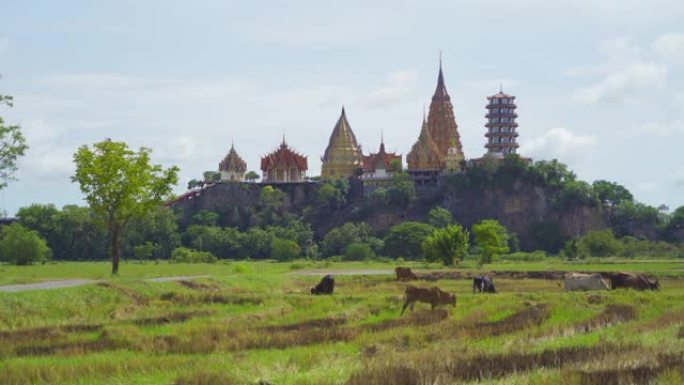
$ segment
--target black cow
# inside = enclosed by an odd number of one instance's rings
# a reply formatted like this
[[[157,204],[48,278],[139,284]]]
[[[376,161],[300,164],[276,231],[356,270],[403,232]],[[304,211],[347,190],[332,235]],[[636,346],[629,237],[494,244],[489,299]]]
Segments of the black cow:
[[[317,295],[326,294],[328,295],[333,294],[335,283],[333,275],[326,275],[317,285],[310,290],[311,294]]]
[[[484,276],[480,275],[473,278],[473,293],[478,292],[483,293],[481,292],[490,293],[496,293],[495,285],[494,284],[492,278],[488,276]]]

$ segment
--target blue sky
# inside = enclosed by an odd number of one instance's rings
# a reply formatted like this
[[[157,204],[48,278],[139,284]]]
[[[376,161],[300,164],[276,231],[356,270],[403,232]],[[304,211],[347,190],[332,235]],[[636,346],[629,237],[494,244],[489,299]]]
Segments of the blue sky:
[[[446,80],[467,158],[483,155],[485,99],[503,84],[504,90],[517,96],[521,154],[538,159],[559,158],[585,180],[606,179],[626,185],[640,201],[655,205],[666,204],[672,209],[684,204],[684,170],[681,151],[684,133],[684,2],[671,0],[536,1],[296,1],[113,1],[2,1],[0,17],[0,94],[15,95],[15,108],[0,111],[8,122],[21,124],[32,148],[20,163],[19,180],[0,192],[0,206],[10,214],[29,203],[82,203],[80,191],[69,179],[73,172],[72,155],[78,146],[109,138],[152,148],[155,162],[181,167],[181,187],[204,171],[215,169],[233,142],[251,170],[258,170],[259,158],[276,147],[285,133],[288,143],[309,157],[310,175],[320,174],[320,158],[343,104],[356,135],[366,151],[378,149],[381,130],[388,148],[406,154],[419,134],[423,106],[429,102],[436,82],[439,49],[442,53]]]

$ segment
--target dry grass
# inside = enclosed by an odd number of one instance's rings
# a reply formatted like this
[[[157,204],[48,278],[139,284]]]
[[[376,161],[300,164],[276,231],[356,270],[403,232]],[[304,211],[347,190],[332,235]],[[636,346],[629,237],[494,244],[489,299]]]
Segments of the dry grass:
[[[178,304],[186,305],[205,304],[216,304],[239,305],[260,305],[264,303],[263,298],[255,296],[243,295],[230,295],[219,293],[208,293],[204,292],[200,293],[188,293],[168,292],[161,295],[160,299]]]
[[[180,312],[176,312],[168,314],[152,317],[142,318],[133,320],[133,323],[140,326],[159,325],[164,324],[185,322],[193,318],[198,317],[207,316],[215,313],[213,311],[203,310],[195,310],[197,311]]]
[[[104,281],[106,282],[97,282],[96,285],[105,288],[111,289],[119,292],[126,296],[130,297],[136,305],[140,306],[144,306],[148,304],[149,300],[146,296],[127,287],[123,286],[110,282]]]
[[[181,375],[175,380],[174,385],[226,385],[243,384],[227,374],[220,372],[197,372],[189,374]]]

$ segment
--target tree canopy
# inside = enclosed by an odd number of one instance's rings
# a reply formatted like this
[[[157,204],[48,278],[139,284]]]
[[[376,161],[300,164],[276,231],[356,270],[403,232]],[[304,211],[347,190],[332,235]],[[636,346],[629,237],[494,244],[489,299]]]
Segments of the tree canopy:
[[[15,179],[14,174],[17,169],[17,160],[24,155],[28,147],[26,140],[22,133],[20,125],[6,125],[1,115],[0,118],[0,189],[6,187],[8,182]],[[13,98],[10,96],[0,95],[0,106],[5,105],[11,107],[13,104]]]
[[[459,225],[456,224],[437,229],[430,235],[425,238],[421,246],[426,259],[429,261],[440,261],[447,265],[453,265],[455,260],[461,260],[467,255],[469,244],[469,233]]]
[[[150,150],[142,147],[137,151],[130,150],[126,143],[112,141],[108,139],[91,146],[81,146],[74,155],[74,161],[76,168],[72,181],[77,182],[93,212],[109,232],[110,242],[110,254],[112,258],[112,274],[118,274],[121,240],[124,229],[130,220],[141,216],[160,205],[164,200],[172,198],[171,187],[178,182],[178,168],[174,166],[164,170],[160,165],[153,165],[150,161]]]
[[[480,264],[491,263],[493,256],[509,252],[507,229],[497,220],[490,219],[486,219],[477,224],[473,225],[472,230],[475,236],[476,243],[482,251]]]
[[[8,262],[19,265],[28,265],[37,262],[41,262],[45,261],[51,257],[51,251],[46,242],[36,231],[27,228],[17,223],[3,227],[0,233],[0,255],[2,259]]]

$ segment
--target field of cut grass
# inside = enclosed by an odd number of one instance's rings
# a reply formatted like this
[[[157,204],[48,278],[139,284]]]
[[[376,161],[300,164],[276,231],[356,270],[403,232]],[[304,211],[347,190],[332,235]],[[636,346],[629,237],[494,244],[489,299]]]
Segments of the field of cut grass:
[[[627,291],[564,293],[554,280],[526,279],[496,279],[498,294],[472,294],[468,279],[412,282],[419,286],[437,286],[457,295],[457,306],[430,310],[428,305],[418,304],[413,312],[400,316],[404,283],[395,282],[393,275],[342,275],[343,271],[393,270],[396,263],[333,263],[300,261],[291,263],[236,262],[207,265],[123,263],[120,277],[110,278],[107,263],[66,263],[21,267],[0,265],[0,285],[73,278],[97,279],[99,283],[53,290],[0,293],[0,384],[260,384],[437,385],[470,383],[497,384],[681,384],[684,379],[684,280],[679,273],[684,267],[679,261],[651,261],[642,263],[616,260],[609,263],[503,263],[487,266],[486,271],[591,270],[645,271],[659,276],[662,288],[659,292]],[[337,271],[335,294],[331,296],[312,296],[307,293],[325,271]],[[173,282],[148,282],[143,277],[209,275],[198,280]],[[430,270],[438,265],[406,264],[416,269]],[[457,269],[475,269],[467,263]]]

